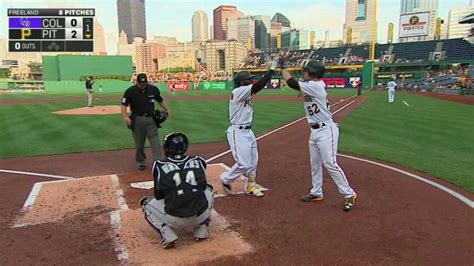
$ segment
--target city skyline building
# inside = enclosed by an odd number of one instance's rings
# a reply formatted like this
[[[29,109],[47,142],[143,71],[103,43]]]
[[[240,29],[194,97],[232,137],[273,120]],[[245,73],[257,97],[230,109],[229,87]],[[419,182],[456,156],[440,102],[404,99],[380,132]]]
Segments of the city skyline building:
[[[105,47],[105,36],[103,27],[100,22],[96,19],[94,21],[93,32],[94,30],[93,36],[94,40],[93,45],[93,50],[95,55],[107,55],[107,53]]]
[[[221,5],[213,10],[213,39],[218,40],[226,40],[227,38],[227,22],[228,18],[233,16],[237,17],[245,15],[240,11],[238,11],[236,6],[228,5]]]
[[[282,32],[287,31],[291,29],[291,22],[287,17],[280,13],[277,13],[272,17],[271,22],[274,22],[281,23],[282,27]]]
[[[281,33],[281,48],[286,49],[292,50],[296,50],[309,49],[310,47],[309,42],[310,38],[309,34],[311,33],[307,30],[303,29],[291,29],[293,30],[286,31]]]
[[[136,37],[139,37],[146,41],[146,23],[145,4],[145,0],[117,0],[117,7],[118,29],[119,35],[123,30],[127,35],[127,41],[130,45]]]
[[[266,50],[270,48],[270,41],[271,33],[270,35],[271,27],[271,21],[269,16],[265,15],[256,15],[255,17],[254,15],[255,21],[255,47],[260,49],[262,50]]]
[[[205,43],[205,61],[207,65],[207,70],[210,72],[219,72],[230,75],[233,69],[237,69],[240,65],[242,61],[246,58],[247,54],[247,48],[245,43],[240,42],[236,40],[225,40],[223,41],[209,41]]]
[[[278,45],[278,39],[282,32],[282,24],[279,22],[271,22],[270,39],[270,48],[273,49],[279,48]]]
[[[439,0],[400,0],[400,14],[414,13],[415,12],[424,11],[437,10],[439,5]]]
[[[468,24],[459,24],[459,20],[469,15],[470,14],[474,13],[474,6],[471,0],[471,5],[467,7],[452,8],[449,12],[447,24],[447,38],[464,38],[469,36],[472,25]]]
[[[345,22],[343,28],[344,43],[349,44],[353,44],[368,43],[372,41],[376,36],[376,26],[374,18],[376,10],[375,0],[346,0],[345,17]],[[348,31],[351,31],[350,39],[348,35]]]
[[[192,19],[192,41],[205,41],[209,39],[208,34],[208,18],[207,13],[202,10],[198,10],[194,12]]]
[[[255,20],[253,16],[247,16],[233,17],[233,16],[228,18],[227,39],[235,39],[239,41],[247,44],[248,49],[251,49],[255,47],[254,42],[255,44]]]

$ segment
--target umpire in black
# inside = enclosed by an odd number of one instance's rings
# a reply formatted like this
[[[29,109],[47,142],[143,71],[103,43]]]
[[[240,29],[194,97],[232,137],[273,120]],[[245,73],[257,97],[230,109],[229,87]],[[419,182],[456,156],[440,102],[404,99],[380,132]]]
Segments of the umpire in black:
[[[169,113],[169,109],[161,96],[157,87],[147,83],[147,76],[142,73],[137,75],[137,81],[136,85],[132,86],[125,91],[121,104],[121,111],[125,124],[132,130],[136,151],[135,161],[136,160],[138,169],[143,170],[146,168],[145,141],[147,137],[152,148],[153,160],[158,160],[161,156],[161,151],[157,126],[153,118],[153,116],[155,109],[155,102],[157,102],[164,111]],[[127,113],[127,106],[130,106],[131,112],[130,117]]]

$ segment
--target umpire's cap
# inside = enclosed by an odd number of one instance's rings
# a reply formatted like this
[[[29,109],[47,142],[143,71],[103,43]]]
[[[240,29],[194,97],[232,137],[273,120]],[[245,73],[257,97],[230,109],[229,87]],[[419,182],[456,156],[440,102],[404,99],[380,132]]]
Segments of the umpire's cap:
[[[312,60],[307,63],[307,64],[303,66],[303,71],[307,71],[310,77],[321,78],[323,77],[325,72],[325,68],[324,64],[319,61]]]
[[[251,80],[254,76],[255,75],[251,75],[249,71],[242,71],[238,73],[234,76],[234,84],[237,86],[239,86],[241,81],[247,80]]]
[[[137,75],[137,83],[147,83],[147,78],[146,74],[142,73],[141,73]]]
[[[163,146],[166,158],[167,157],[180,157],[187,151],[189,143],[188,139],[185,134],[178,132],[174,132],[165,136],[163,142]]]

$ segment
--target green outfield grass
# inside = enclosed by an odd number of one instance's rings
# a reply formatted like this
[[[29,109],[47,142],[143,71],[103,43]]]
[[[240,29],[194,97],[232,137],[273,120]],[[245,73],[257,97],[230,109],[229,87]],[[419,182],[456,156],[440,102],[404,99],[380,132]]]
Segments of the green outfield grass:
[[[365,102],[341,122],[340,151],[366,156],[390,162],[427,173],[474,192],[474,106],[466,105],[403,93],[398,93],[396,97],[396,103],[388,104],[386,92],[379,91],[364,94],[368,97]],[[403,100],[411,106],[404,105]]]
[[[72,92],[68,93],[62,92],[48,92],[22,93],[14,93],[0,94],[0,100],[24,99],[57,98],[67,98],[84,97],[86,100],[86,93],[84,89],[84,92]],[[230,92],[230,90],[200,90],[196,91],[175,92],[175,95],[193,96],[200,95],[228,95]],[[283,95],[287,96],[291,95],[295,95],[298,93],[294,90],[287,87],[277,90],[264,90],[258,93],[261,95]],[[328,91],[329,95],[340,96],[350,96],[356,94],[356,91],[352,89],[329,89]],[[121,97],[126,88],[122,91],[105,91],[101,92],[95,91],[95,97],[110,97],[114,96]],[[163,96],[169,96],[174,94],[168,91],[160,90]]]
[[[72,102],[61,102],[58,103],[24,104],[18,105],[0,105],[0,118],[2,122],[2,129],[0,133],[0,158],[40,155],[134,148],[130,130],[125,127],[120,115],[56,115],[51,112],[62,110],[83,107],[84,103]],[[224,130],[228,127],[228,101],[175,101],[168,97],[167,101],[172,111],[172,115],[160,132],[161,137],[168,132],[175,131],[185,132],[193,143],[202,143],[220,141],[225,141],[226,137]],[[303,109],[300,103],[292,103],[265,101],[255,101],[255,133],[257,134],[276,127],[303,115]],[[101,105],[117,105],[116,101],[101,101]],[[275,115],[275,110],[286,110]]]

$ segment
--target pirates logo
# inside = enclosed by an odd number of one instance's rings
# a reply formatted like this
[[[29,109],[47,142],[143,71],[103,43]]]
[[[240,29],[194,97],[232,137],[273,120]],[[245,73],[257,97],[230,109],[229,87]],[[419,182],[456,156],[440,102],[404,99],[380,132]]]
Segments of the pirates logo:
[[[270,84],[273,89],[276,89],[280,87],[280,79],[271,79]]]
[[[350,77],[349,80],[350,83],[353,88],[356,88],[359,83],[361,79],[360,77]]]
[[[419,23],[419,19],[420,20],[418,16],[412,16],[409,21],[411,25],[415,25]]]

